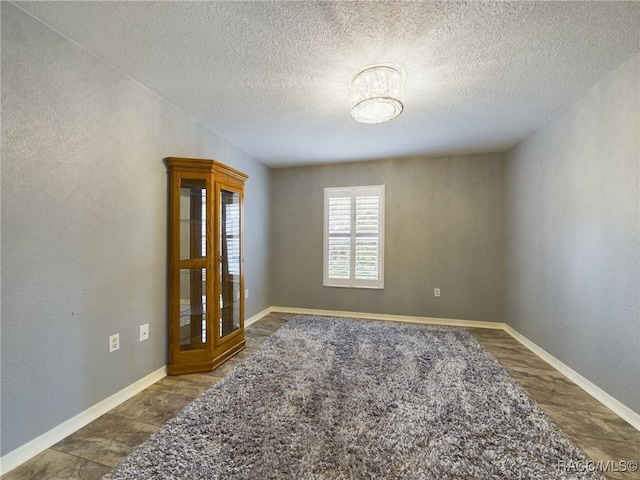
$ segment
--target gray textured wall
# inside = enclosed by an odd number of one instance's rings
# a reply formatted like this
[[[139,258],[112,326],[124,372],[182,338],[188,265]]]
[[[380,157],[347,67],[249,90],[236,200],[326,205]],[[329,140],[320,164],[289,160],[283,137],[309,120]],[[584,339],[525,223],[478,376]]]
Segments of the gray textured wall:
[[[504,157],[500,154],[394,160],[280,169],[272,171],[272,225],[273,305],[284,306],[503,322],[504,224]],[[385,290],[350,289],[323,287],[323,188],[330,187],[380,184],[386,185]],[[434,287],[441,287],[442,297],[433,296]]]
[[[521,333],[635,411],[640,412],[640,379],[639,188],[640,160],[639,61],[637,56],[581,96],[570,106],[509,152],[507,174],[507,234],[506,321]]]
[[[202,127],[162,99],[6,2],[2,2],[2,231],[1,439],[3,455],[166,364],[166,292],[167,180],[163,156],[191,156],[217,159],[251,175],[246,190],[246,275],[250,296],[246,310],[248,317],[269,306],[268,288],[269,234],[269,169]],[[118,332],[121,337],[121,350],[110,355],[107,351],[108,335]],[[137,343],[138,325],[150,323],[150,341]]]
[[[496,321],[503,320],[636,411],[640,411],[639,252],[639,57],[620,68],[505,156],[498,154],[398,160],[284,169],[273,172],[188,118],[185,114],[8,3],[2,2],[2,109],[1,224],[2,370],[1,413],[3,455],[166,364],[166,174],[161,159],[167,155],[215,158],[251,175],[246,187],[245,238],[247,317],[273,305]],[[386,184],[385,290],[379,291],[322,287],[322,198],[324,186]],[[115,354],[107,354],[107,336],[119,331],[122,349]],[[137,343],[137,328],[142,322],[151,324],[151,340]],[[443,289],[439,299],[433,297],[434,286]]]

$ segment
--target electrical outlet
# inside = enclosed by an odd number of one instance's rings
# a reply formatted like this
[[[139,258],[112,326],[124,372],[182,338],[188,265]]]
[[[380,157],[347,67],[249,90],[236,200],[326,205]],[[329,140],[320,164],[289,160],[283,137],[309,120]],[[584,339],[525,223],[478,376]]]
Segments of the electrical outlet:
[[[110,336],[109,337],[109,352],[111,353],[120,349],[120,343],[119,334],[115,334]]]
[[[148,324],[140,325],[139,330],[139,342],[141,342],[149,339],[149,324],[147,323]]]
[[[434,288],[434,295],[435,297],[439,297],[441,296],[440,293],[440,288]]]
[[[245,299],[248,299],[249,297],[249,290],[247,289],[245,289]]]

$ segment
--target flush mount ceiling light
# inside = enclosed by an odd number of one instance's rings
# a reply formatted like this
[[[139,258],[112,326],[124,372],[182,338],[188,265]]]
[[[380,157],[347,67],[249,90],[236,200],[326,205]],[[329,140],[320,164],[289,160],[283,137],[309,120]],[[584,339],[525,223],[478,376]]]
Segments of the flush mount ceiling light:
[[[350,84],[352,105],[351,112],[354,119],[360,122],[372,124],[384,122],[393,119],[402,113],[403,107],[401,100],[401,90],[403,82],[403,75],[398,69],[384,65],[367,67],[352,77]]]

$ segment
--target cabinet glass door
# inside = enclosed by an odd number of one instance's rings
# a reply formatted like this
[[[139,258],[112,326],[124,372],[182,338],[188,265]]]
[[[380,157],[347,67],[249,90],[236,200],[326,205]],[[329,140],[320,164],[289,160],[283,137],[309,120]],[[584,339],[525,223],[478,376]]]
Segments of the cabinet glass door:
[[[180,350],[187,350],[202,349],[206,343],[207,339],[206,322],[206,268],[196,268],[194,269],[180,269]]]
[[[207,274],[205,264],[205,258],[207,254],[206,236],[207,222],[206,208],[207,202],[206,179],[188,179],[182,178],[180,182],[180,238],[179,242],[180,259],[183,264],[192,268],[181,268],[179,277],[180,311],[180,351],[204,349],[207,339],[206,321],[207,307],[206,303],[207,287]]]
[[[220,314],[220,337],[224,337],[240,328],[240,319],[241,311],[240,307],[241,295],[241,212],[240,193],[227,190],[223,188],[220,191]]]
[[[201,258],[206,257],[206,180],[202,179],[181,179],[180,192],[180,259],[190,259]]]

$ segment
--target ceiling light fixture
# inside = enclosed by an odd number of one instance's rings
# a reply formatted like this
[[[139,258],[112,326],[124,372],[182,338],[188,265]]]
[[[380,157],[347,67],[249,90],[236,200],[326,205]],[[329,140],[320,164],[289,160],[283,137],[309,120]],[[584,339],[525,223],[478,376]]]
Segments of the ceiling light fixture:
[[[401,101],[401,91],[404,77],[398,69],[384,65],[367,67],[352,77],[350,84],[352,105],[351,112],[354,119],[360,122],[372,124],[384,122],[393,119],[402,113],[404,107]]]

